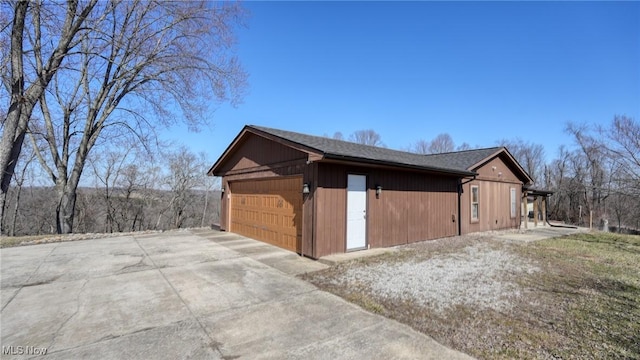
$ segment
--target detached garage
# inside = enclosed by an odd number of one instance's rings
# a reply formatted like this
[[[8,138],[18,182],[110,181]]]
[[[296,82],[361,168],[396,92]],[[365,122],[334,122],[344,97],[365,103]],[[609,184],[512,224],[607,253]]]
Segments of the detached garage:
[[[421,155],[258,126],[245,126],[209,171],[209,175],[221,176],[223,180],[223,193],[220,228],[256,239],[314,258],[331,254],[376,247],[385,247],[462,234],[467,232],[520,227],[520,214],[514,215],[513,209],[519,209],[523,186],[531,182],[530,178],[504,147],[490,148],[434,155]]]

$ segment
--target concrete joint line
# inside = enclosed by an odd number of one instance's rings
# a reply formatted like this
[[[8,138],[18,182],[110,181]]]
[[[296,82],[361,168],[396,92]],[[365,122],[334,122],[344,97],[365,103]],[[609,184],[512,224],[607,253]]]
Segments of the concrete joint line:
[[[228,309],[208,312],[201,315],[206,316],[213,314],[229,312],[237,311],[243,309],[250,309],[254,307],[263,306],[275,303],[279,303],[296,296],[300,296],[314,292],[319,292],[323,291],[316,288],[308,291],[304,291],[290,294],[287,296],[260,302],[261,303],[253,303],[242,305],[236,306],[232,306]]]
[[[206,328],[201,322],[199,318],[194,314],[192,310],[173,285],[167,278],[160,268],[156,264],[146,251],[141,245],[135,237],[133,239],[146,256],[150,261],[155,269],[160,273],[164,280],[180,300],[193,318],[197,323],[207,337],[210,341],[209,344],[217,351],[221,358],[225,358],[224,355],[220,349],[217,341],[214,340],[209,333]]]
[[[25,285],[23,284],[29,284],[30,281],[40,268],[46,260],[51,254],[59,245],[58,243],[57,245],[53,247],[49,253],[45,256],[43,258],[36,268],[26,281],[19,287],[18,291],[15,292],[8,302],[4,305],[0,311],[4,311],[4,310],[13,300],[21,291]]]
[[[47,348],[51,349],[55,343],[60,332],[64,327],[71,319],[77,315],[80,309],[80,297],[85,287],[88,283],[90,280],[87,279],[83,284],[81,288],[80,288],[76,297],[76,308],[73,314],[70,315],[66,320],[62,322],[54,334],[53,338],[51,342]]]
[[[370,330],[370,329],[380,325],[385,319],[379,315],[370,313],[362,308],[358,307],[357,311],[361,311],[377,317],[377,321],[370,325],[359,329],[355,331],[344,334],[335,334],[338,335],[359,334]],[[330,337],[312,344],[303,347],[302,349],[307,348],[311,346],[317,346],[337,341],[341,338],[337,336],[335,337]],[[394,320],[388,319],[394,321]],[[320,291],[322,290],[317,290]]]

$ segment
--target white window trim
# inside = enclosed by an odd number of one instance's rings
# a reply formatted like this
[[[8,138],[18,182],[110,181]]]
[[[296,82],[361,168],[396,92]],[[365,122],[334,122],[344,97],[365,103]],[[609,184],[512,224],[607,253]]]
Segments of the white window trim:
[[[478,222],[479,220],[479,204],[480,200],[479,187],[478,185],[471,185],[470,188],[470,216],[471,222]],[[477,198],[475,203],[473,199],[474,188],[477,189]],[[473,210],[475,204],[477,207],[476,216],[474,219],[474,212]]]
[[[517,199],[516,188],[511,187],[510,190],[510,203],[511,219],[516,218],[517,214]]]

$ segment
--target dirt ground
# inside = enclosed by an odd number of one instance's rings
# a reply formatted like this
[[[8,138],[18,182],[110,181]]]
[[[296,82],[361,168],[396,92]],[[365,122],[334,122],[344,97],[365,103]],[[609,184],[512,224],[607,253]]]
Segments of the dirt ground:
[[[463,236],[424,242],[401,247],[395,252],[376,257],[342,263],[324,271],[308,274],[304,278],[322,289],[332,292],[369,310],[397,320],[433,337],[441,343],[479,358],[529,358],[534,359],[559,358],[640,358],[640,237],[597,233],[578,234],[539,241],[521,242],[511,240],[508,233]]]

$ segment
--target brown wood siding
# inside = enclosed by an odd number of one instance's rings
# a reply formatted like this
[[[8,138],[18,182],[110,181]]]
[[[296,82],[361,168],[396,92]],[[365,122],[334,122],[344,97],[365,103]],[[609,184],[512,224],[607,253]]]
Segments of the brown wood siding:
[[[318,170],[318,185],[316,203],[317,217],[315,231],[316,250],[313,257],[318,257],[334,253],[343,253],[346,249],[346,190],[348,174],[359,174],[367,176],[367,241],[370,247],[385,247],[456,235],[457,231],[457,221],[452,221],[452,216],[457,217],[457,178],[431,175],[414,172],[385,170],[320,163]],[[377,198],[375,193],[376,185],[383,186],[382,194]]]
[[[520,214],[522,191],[522,183],[514,173],[499,156],[486,163],[474,171],[478,172],[477,179],[463,186],[463,193],[461,197],[461,216],[462,234],[501,229],[520,228]],[[477,185],[479,189],[479,213],[477,222],[471,222],[471,185]],[[516,188],[516,217],[511,219],[510,194],[510,188]]]
[[[346,174],[343,167],[334,165],[318,164],[318,169],[316,195],[316,212],[314,257],[319,257],[335,253],[343,253],[346,249],[345,235],[346,231]]]
[[[306,159],[308,155],[302,152],[254,134],[250,134],[238,144],[238,150],[230,154],[229,157],[222,166],[220,170],[221,173],[244,169],[248,169],[261,166],[286,162],[295,160]]]
[[[457,235],[457,178],[406,172],[372,171],[369,176],[368,209],[368,240],[371,247],[385,247]],[[376,196],[375,189],[377,185],[383,186],[381,196]]]
[[[272,179],[231,182],[230,186],[232,194],[230,201],[230,231],[265,242],[299,253],[301,244],[302,232],[302,195],[300,190],[302,186],[302,177],[285,177]]]
[[[505,163],[500,157],[496,157],[484,165],[474,170],[478,173],[477,179],[490,180],[504,182],[514,182],[522,183],[515,174]]]

